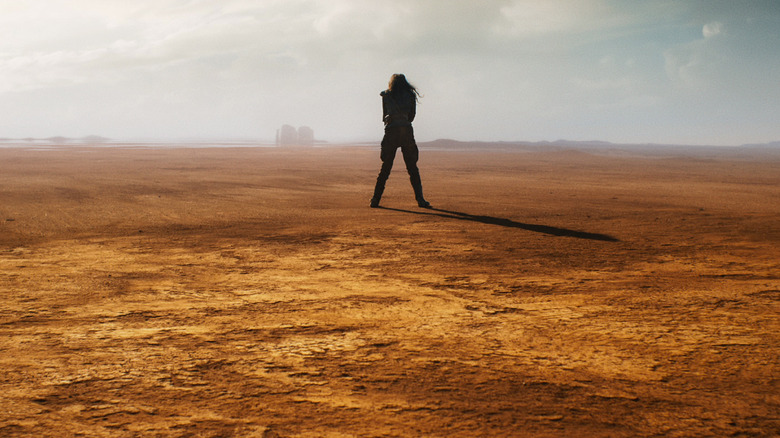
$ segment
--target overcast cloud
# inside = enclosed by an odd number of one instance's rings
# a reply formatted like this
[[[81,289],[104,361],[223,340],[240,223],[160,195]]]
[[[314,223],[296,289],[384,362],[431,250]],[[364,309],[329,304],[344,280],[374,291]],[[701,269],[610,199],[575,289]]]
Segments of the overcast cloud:
[[[28,137],[102,135],[115,138],[254,138],[271,140],[282,123],[312,126],[318,138],[331,141],[378,140],[382,133],[379,94],[393,72],[403,72],[424,93],[415,123],[418,139],[453,138],[463,140],[602,140],[637,143],[734,144],[780,141],[780,1],[591,0],[383,0],[0,0],[0,137]]]

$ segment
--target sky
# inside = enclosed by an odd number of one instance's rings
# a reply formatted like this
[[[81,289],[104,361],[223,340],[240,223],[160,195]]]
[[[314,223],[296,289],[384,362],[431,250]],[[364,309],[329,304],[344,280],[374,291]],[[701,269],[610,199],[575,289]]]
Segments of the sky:
[[[466,141],[511,141],[598,140],[627,143],[734,145],[780,141],[780,0],[152,0],[0,0],[0,138],[100,135],[116,139],[273,139],[280,125],[311,126],[317,138],[331,142],[380,140],[382,133],[380,93],[393,73],[403,73],[422,93],[414,126],[418,142],[444,138]]]

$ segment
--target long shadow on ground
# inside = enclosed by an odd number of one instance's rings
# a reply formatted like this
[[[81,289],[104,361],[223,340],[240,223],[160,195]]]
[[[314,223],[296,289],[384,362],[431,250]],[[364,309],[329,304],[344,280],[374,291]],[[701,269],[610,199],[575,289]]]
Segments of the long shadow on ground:
[[[469,221],[512,228],[516,228],[550,235],[602,241],[609,242],[619,242],[617,238],[604,234],[586,232],[536,224],[531,224],[519,222],[508,219],[489,216],[479,215],[435,208],[430,208],[425,211],[416,211],[380,206],[381,209],[389,210],[420,215],[438,216],[444,218]]]

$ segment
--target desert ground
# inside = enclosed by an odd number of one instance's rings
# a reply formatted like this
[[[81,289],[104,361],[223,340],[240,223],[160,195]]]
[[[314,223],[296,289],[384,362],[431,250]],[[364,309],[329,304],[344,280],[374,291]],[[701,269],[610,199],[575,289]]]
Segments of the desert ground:
[[[310,148],[94,146],[17,146],[0,148],[0,432],[1,437],[580,437],[779,436],[780,424],[780,154],[764,152],[724,154],[680,152],[645,153],[467,145],[456,148],[422,143],[420,167],[431,210],[416,207],[400,153],[380,209],[367,207],[380,162],[376,146],[335,146]]]

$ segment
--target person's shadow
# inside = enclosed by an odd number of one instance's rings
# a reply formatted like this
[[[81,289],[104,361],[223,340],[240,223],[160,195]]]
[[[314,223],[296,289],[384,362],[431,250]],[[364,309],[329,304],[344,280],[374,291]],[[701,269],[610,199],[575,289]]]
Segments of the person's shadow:
[[[518,222],[508,219],[489,216],[479,215],[435,208],[428,208],[427,211],[416,211],[380,206],[379,208],[395,211],[420,215],[426,215],[481,223],[519,229],[551,235],[609,242],[618,242],[618,239],[605,234],[593,233],[562,228],[543,225]]]

